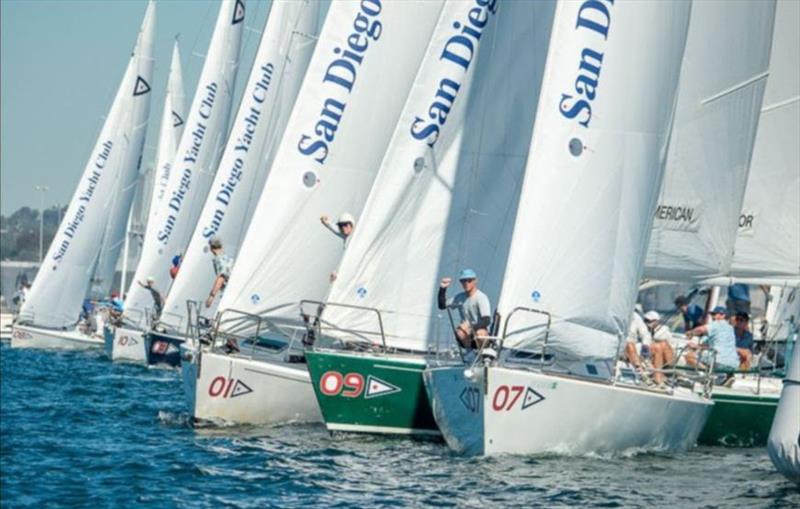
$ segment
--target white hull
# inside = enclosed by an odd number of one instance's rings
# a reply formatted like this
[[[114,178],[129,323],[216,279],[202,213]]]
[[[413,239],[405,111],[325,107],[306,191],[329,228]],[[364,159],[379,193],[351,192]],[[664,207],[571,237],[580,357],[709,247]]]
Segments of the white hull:
[[[771,428],[767,446],[769,455],[777,470],[789,479],[800,483],[800,343],[796,343],[788,373],[784,382],[777,410]]]
[[[467,379],[462,366],[453,368],[433,368],[425,371],[424,377],[434,416],[449,446],[458,452],[471,455],[511,453],[520,454],[555,453],[562,454],[617,453],[644,450],[683,451],[694,445],[713,405],[687,390],[676,390],[674,395],[521,370],[496,367],[475,368],[472,380]]]
[[[13,327],[13,332],[10,345],[14,348],[25,348],[71,350],[81,350],[99,348],[103,346],[103,339],[96,335],[88,336],[76,330],[57,330],[45,329],[27,325],[20,325],[18,324]]]
[[[199,352],[186,346],[182,348],[182,371],[184,387],[190,412],[193,418],[206,421],[242,424],[270,424],[292,422],[321,422],[322,418],[305,364],[256,361],[251,359],[204,351]]]
[[[112,361],[124,361],[141,363],[146,364],[147,362],[144,334],[141,330],[118,327],[113,332],[111,337],[106,336],[106,348]]]

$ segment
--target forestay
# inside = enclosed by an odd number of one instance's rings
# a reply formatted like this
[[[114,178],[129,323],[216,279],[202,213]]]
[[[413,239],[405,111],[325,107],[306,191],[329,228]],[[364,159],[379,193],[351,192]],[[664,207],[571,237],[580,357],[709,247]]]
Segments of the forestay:
[[[145,326],[146,310],[153,307],[152,295],[136,283],[150,277],[154,278],[154,286],[163,296],[167,293],[170,283],[169,270],[173,256],[183,253],[196,222],[222,153],[227,131],[245,14],[243,0],[223,0],[183,134],[176,150],[163,198],[153,211],[146,230],[142,253],[126,303],[126,318],[140,326]]]
[[[677,103],[667,160],[666,174],[655,214],[645,266],[645,276],[659,279],[688,282],[724,274],[730,269],[737,226],[736,221],[743,199],[768,71],[770,46],[775,10],[774,1],[749,0],[729,3],[713,2],[694,2],[681,73]]]
[[[509,318],[506,346],[527,347],[541,342],[545,336],[544,318],[525,312],[511,313],[517,307],[542,309],[552,314],[553,323],[549,331],[548,350],[566,358],[614,358],[620,336],[626,331],[642,269],[654,209],[662,179],[671,117],[676,95],[680,65],[686,39],[690,4],[686,2],[586,2],[558,3],[526,172],[498,309],[503,319]]]
[[[770,69],[744,202],[739,220],[739,228],[733,261],[732,276],[743,278],[769,278],[795,285],[800,284],[800,142],[800,69],[800,2],[780,0],[777,5],[776,19],[771,54]]]
[[[147,7],[137,42],[121,83],[66,213],[50,246],[20,314],[21,322],[49,328],[68,327],[77,321],[83,299],[90,287],[90,281],[97,262],[109,216],[115,208],[113,202],[117,185],[136,170],[144,136],[143,126],[149,109],[155,15],[155,5],[151,2]]]
[[[186,323],[186,300],[205,301],[215,278],[208,243],[212,238],[221,239],[226,255],[235,258],[260,195],[278,143],[287,123],[313,51],[320,5],[317,1],[276,0],[272,6],[248,82],[214,181],[185,254],[180,271],[167,297],[161,323],[179,330]],[[214,308],[204,311],[208,316],[213,317]]]
[[[495,303],[504,271],[532,129],[555,6],[555,2],[448,2],[444,8],[355,233],[340,266],[328,301],[380,309],[388,345],[422,351],[440,339],[453,337],[448,322],[435,307],[439,276],[452,276],[466,265],[478,271],[481,288]],[[379,342],[376,314],[332,306],[325,309],[324,321],[341,330],[333,332],[351,338],[354,332],[363,339]],[[450,292],[460,291],[456,283]]]
[[[379,166],[442,7],[442,1],[382,2],[365,0],[361,2],[332,2],[306,76],[242,247],[219,309],[234,309],[291,320],[298,319],[297,302],[304,298],[323,299],[329,287],[329,275],[343,255],[343,242],[320,224],[320,215],[335,217],[346,211],[358,216]]]

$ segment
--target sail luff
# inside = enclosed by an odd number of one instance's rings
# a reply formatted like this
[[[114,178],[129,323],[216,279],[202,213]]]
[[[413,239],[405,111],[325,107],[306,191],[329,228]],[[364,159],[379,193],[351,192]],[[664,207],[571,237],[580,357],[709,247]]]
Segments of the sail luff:
[[[243,97],[236,116],[215,178],[185,253],[180,270],[167,297],[161,323],[180,331],[186,319],[186,300],[205,302],[215,278],[208,243],[213,237],[221,241],[226,255],[235,259],[244,233],[251,219],[271,164],[270,155],[284,130],[313,50],[313,39],[319,13],[318,2],[287,0],[276,0],[271,7]],[[205,311],[208,317],[213,317],[214,308]]]
[[[68,327],[76,322],[83,299],[89,289],[91,277],[98,265],[101,247],[112,211],[110,200],[116,193],[117,185],[125,180],[138,158],[134,151],[140,136],[144,135],[143,130],[136,131],[146,119],[149,108],[155,9],[154,4],[149,2],[135,48],[111,107],[66,213],[52,242],[21,313],[21,320],[41,327],[56,328]],[[131,141],[135,142],[133,150],[125,147]]]

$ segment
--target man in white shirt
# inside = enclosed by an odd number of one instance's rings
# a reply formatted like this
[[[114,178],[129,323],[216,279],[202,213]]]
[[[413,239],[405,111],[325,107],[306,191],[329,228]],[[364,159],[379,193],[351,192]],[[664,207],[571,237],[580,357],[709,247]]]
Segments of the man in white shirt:
[[[641,316],[642,308],[641,304],[636,304],[635,309],[632,315],[624,349],[625,357],[629,363],[637,369],[641,369],[642,365],[639,349],[646,351],[645,347],[650,345],[651,341],[650,332]]]
[[[644,318],[645,323],[652,337],[651,356],[653,367],[655,371],[653,378],[658,385],[662,385],[665,379],[665,374],[661,371],[664,367],[672,362],[674,355],[670,342],[672,336],[668,327],[661,323],[661,315],[656,311],[652,310],[645,313]]]

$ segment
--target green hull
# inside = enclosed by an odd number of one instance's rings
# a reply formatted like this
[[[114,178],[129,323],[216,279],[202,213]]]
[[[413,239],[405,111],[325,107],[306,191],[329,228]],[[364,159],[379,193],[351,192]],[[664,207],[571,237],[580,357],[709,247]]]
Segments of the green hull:
[[[381,356],[365,354],[324,351],[306,351],[307,363],[315,393],[324,419],[329,430],[374,433],[438,436],[440,432],[434,420],[422,376],[426,363],[423,357],[388,355]]]
[[[778,398],[752,395],[713,394],[712,398],[715,403],[709,418],[698,439],[698,443],[704,445],[720,445],[732,447],[757,447],[766,445],[768,437],[778,402]]]

